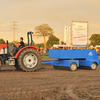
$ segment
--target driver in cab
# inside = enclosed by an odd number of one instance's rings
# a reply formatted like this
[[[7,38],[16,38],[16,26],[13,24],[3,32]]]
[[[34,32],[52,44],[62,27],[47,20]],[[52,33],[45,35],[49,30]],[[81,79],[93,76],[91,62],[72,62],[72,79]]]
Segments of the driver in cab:
[[[20,44],[13,44],[17,47],[14,48],[12,53],[10,53],[12,57],[14,56],[16,52],[18,52],[21,48],[25,47],[25,45],[23,41],[23,37],[20,37]]]

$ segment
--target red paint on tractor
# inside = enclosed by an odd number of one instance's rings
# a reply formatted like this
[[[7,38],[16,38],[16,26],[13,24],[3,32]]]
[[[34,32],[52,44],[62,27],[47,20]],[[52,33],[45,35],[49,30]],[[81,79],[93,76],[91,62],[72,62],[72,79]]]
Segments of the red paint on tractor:
[[[27,46],[25,47],[24,47],[17,52],[15,56],[15,59],[17,59],[19,55],[23,50],[31,48],[31,49],[38,50],[40,48],[33,46]]]
[[[0,49],[5,48],[7,48],[7,45],[5,44],[0,44]]]

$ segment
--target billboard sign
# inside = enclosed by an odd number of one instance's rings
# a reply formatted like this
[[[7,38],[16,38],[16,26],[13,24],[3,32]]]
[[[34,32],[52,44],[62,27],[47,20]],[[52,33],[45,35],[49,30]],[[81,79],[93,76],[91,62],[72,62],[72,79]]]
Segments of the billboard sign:
[[[88,42],[88,22],[74,21],[72,21],[72,42],[74,47],[86,47]]]

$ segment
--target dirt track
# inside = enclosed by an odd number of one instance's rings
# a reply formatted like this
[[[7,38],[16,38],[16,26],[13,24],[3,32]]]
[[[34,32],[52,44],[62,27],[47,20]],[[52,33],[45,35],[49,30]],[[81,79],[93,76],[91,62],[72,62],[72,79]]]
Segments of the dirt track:
[[[100,67],[97,68],[97,70],[79,69],[76,69],[78,70],[73,72],[66,70],[60,70],[54,69],[52,65],[46,64],[48,65],[41,65],[39,70],[35,72],[26,72],[18,71],[13,67],[15,66],[3,66],[0,72],[0,100],[100,100]]]

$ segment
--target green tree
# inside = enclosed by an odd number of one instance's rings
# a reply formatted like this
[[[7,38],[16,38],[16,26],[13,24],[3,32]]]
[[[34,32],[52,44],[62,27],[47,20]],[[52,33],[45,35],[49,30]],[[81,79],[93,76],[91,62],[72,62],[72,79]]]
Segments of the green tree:
[[[17,40],[12,42],[16,43],[14,44],[18,44],[21,43]]]
[[[90,38],[89,37],[90,43],[90,45],[100,45],[100,34],[92,34]]]
[[[63,45],[65,45],[67,44],[63,42],[65,41],[61,41],[62,46]]]
[[[9,42],[8,45],[12,46],[13,42]]]
[[[44,43],[39,43],[34,45],[37,47],[44,47]]]
[[[2,44],[6,42],[2,39],[0,39],[0,44]]]
[[[35,27],[35,35],[33,36],[42,37],[44,38],[44,45],[46,49],[46,37],[47,37],[53,34],[53,29],[47,24],[42,24],[40,25]]]
[[[15,41],[9,42],[9,45],[12,46],[14,44],[12,43],[19,44],[19,41],[17,40]]]
[[[47,46],[50,47],[51,47],[55,44],[59,44],[59,38],[55,37],[57,36],[52,35],[50,36],[49,37],[49,38],[47,42]]]

